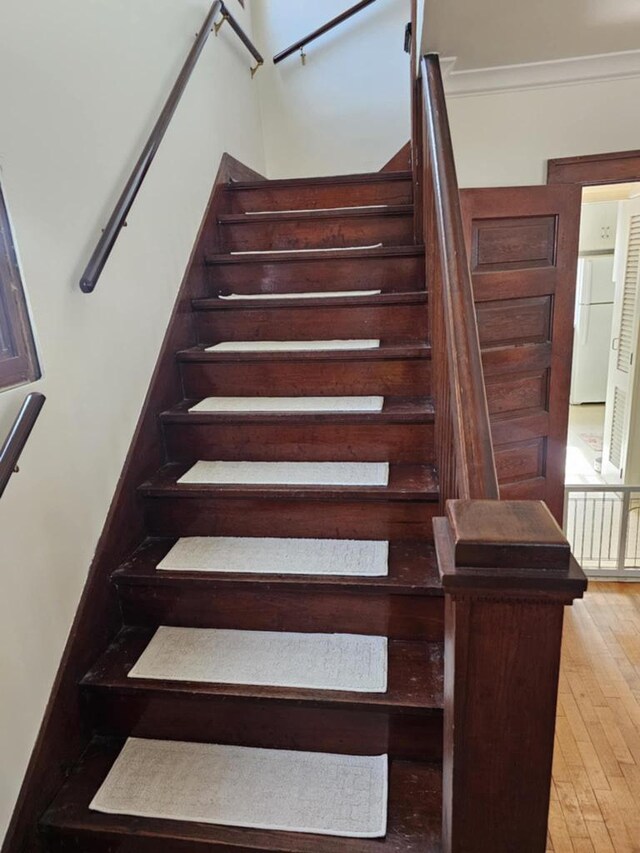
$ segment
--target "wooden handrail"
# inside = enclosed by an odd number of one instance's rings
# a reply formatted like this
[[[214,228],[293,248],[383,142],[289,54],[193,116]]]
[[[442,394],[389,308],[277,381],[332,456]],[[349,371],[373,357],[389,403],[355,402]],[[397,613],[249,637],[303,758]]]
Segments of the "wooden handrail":
[[[215,25],[216,36],[224,22],[228,21],[230,25],[255,60],[257,64],[255,68],[251,69],[252,78],[259,67],[264,64],[264,59],[227,7],[225,3],[221,1],[220,8],[222,19],[219,23]]]
[[[321,36],[338,26],[365,8],[372,4],[376,0],[364,0],[358,3],[311,33],[290,46],[276,55],[273,60],[274,64],[279,63]]]
[[[447,394],[451,420],[457,494],[444,496],[466,499],[498,499],[499,495],[471,277],[467,256],[460,205],[459,191],[438,54],[427,54],[421,61],[426,136],[424,190],[431,209],[425,211],[425,220],[430,212],[435,218],[436,251],[439,255],[437,266],[439,282],[429,282],[439,289],[439,309],[441,313],[444,350],[442,354],[449,387]]]
[[[12,475],[16,471],[16,467],[26,443],[37,420],[46,398],[43,394],[34,392],[27,396],[0,450],[0,496],[1,498]]]
[[[224,21],[229,23],[257,62],[256,68],[251,69],[252,75],[263,62],[263,58],[221,0],[215,0],[193,45],[160,115],[109,220],[80,280],[80,289],[85,293],[91,293],[94,289],[122,229],[126,224],[126,219],[148,172],[201,54],[213,29],[217,32]],[[222,12],[223,18],[219,24],[214,24],[218,12]]]

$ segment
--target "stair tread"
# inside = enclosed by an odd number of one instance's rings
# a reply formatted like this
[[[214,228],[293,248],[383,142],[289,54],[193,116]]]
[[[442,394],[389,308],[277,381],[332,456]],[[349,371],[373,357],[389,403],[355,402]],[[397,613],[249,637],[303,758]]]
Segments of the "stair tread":
[[[257,181],[241,181],[229,183],[227,188],[232,191],[239,190],[272,188],[304,186],[364,183],[392,182],[412,180],[413,176],[411,171],[405,170],[396,171],[347,174],[343,175],[277,179]]]
[[[377,412],[324,411],[320,412],[293,411],[267,412],[189,412],[190,408],[197,404],[199,400],[186,400],[161,414],[163,423],[182,424],[254,423],[262,422],[286,425],[292,423],[302,423],[311,425],[317,423],[354,423],[359,424],[392,423],[432,423],[435,415],[433,400],[429,397],[386,397],[381,411]]]
[[[405,246],[384,246],[373,248],[326,249],[322,250],[313,249],[290,252],[284,251],[235,254],[212,254],[207,256],[205,261],[206,265],[261,263],[284,263],[294,261],[320,260],[325,262],[329,260],[346,259],[372,259],[388,257],[420,257],[424,255],[424,246],[407,245]]]
[[[403,293],[395,292],[378,294],[374,296],[350,296],[303,298],[297,300],[293,298],[273,299],[266,300],[249,298],[238,300],[226,300],[218,297],[202,298],[193,300],[192,305],[195,310],[204,312],[211,311],[268,310],[285,308],[290,309],[306,309],[354,307],[371,307],[397,305],[422,305],[428,303],[427,291],[414,291]]]
[[[161,586],[201,585],[207,589],[256,586],[267,589],[274,588],[281,590],[303,590],[310,588],[332,591],[340,590],[367,593],[381,592],[405,594],[413,592],[423,595],[443,595],[437,568],[434,549],[431,544],[420,541],[410,542],[394,541],[389,544],[389,575],[374,577],[322,575],[287,575],[214,572],[157,571],[156,567],[168,553],[177,539],[148,539],[113,573],[112,578],[117,584]]]
[[[385,205],[379,206],[373,205],[306,210],[266,211],[255,213],[242,213],[220,214],[217,221],[221,225],[243,225],[259,223],[281,222],[307,220],[344,219],[358,217],[413,216],[413,204],[403,205]]]
[[[251,351],[223,350],[206,351],[206,344],[178,351],[177,356],[178,360],[184,362],[273,361],[326,361],[363,360],[370,361],[394,359],[427,359],[431,357],[431,345],[412,343],[402,344],[382,344],[378,347],[362,349],[316,350],[282,351],[273,350]]]
[[[99,837],[120,841],[133,835],[150,843],[145,849],[162,849],[161,844],[180,843],[193,845],[194,850],[206,850],[220,847],[224,850],[267,851],[282,853],[373,853],[378,850],[393,853],[440,853],[442,780],[440,767],[433,764],[392,760],[389,767],[389,806],[387,835],[382,839],[356,839],[220,826],[197,823],[113,815],[90,811],[88,806],[109,771],[121,748],[122,741],[95,738],[41,820],[41,827],[48,832],[78,833],[84,838]],[[90,846],[90,841],[85,842],[85,850]]]
[[[300,498],[330,499],[415,500],[431,501],[437,500],[439,493],[438,479],[433,466],[426,464],[393,464],[389,465],[389,480],[387,486],[354,486],[303,484],[189,484],[176,481],[194,466],[181,464],[167,464],[138,488],[146,497],[209,497],[221,495],[236,497],[265,497],[293,499]]]
[[[345,691],[239,684],[215,683],[129,678],[127,674],[149,644],[155,631],[145,628],[125,628],[81,682],[84,687],[142,693],[152,691],[188,695],[254,698],[260,700],[292,701],[317,705],[351,706],[361,708],[397,709],[435,711],[443,708],[443,644],[414,641],[390,640],[388,648],[388,689],[386,693],[360,693]]]

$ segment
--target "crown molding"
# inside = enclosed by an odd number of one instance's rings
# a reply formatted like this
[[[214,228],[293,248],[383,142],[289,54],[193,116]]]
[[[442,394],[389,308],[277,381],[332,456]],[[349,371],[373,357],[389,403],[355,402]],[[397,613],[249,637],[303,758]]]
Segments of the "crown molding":
[[[441,62],[446,93],[450,97],[471,96],[503,92],[545,88],[640,77],[640,50],[621,52],[548,61],[459,71],[455,71],[456,57],[443,58]]]

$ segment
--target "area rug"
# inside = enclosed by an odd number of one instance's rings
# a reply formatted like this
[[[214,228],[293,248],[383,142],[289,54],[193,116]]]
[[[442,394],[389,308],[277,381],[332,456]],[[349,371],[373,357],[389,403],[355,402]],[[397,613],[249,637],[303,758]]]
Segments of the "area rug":
[[[579,433],[580,439],[588,445],[594,452],[601,452],[603,449],[603,437],[601,434],[593,433]]]
[[[192,412],[212,412],[217,413],[232,412],[264,412],[268,413],[305,412],[381,412],[384,404],[384,396],[343,396],[341,397],[211,397],[203,400],[188,410]]]
[[[199,461],[176,482],[180,484],[210,484],[229,485],[233,484],[278,485],[300,485],[323,486],[327,485],[350,486],[384,486],[388,485],[389,463],[313,462],[247,462]]]
[[[129,673],[129,678],[226,684],[238,684],[365,693],[385,693],[387,688],[387,641],[385,637],[344,634],[322,634],[166,627],[158,629],[147,648]]]
[[[346,297],[358,297],[380,295],[382,290],[355,290],[351,291],[331,291],[309,292],[266,293],[250,294],[220,294],[219,298],[225,300],[279,300],[323,298]]]
[[[357,250],[366,250],[382,248],[384,243],[377,243],[377,244],[353,246],[347,247],[325,247],[317,248],[313,247],[300,249],[289,249],[275,250],[271,249],[243,251],[235,251],[230,253],[230,255],[238,256],[247,255],[265,255],[298,254],[305,254],[311,252],[347,252]]]
[[[156,568],[161,571],[185,571],[221,573],[232,573],[382,577],[388,575],[389,543],[385,541],[374,541],[231,537],[186,537],[179,540]]]
[[[380,347],[380,340],[368,339],[364,340],[329,340],[325,341],[317,340],[262,341],[232,341],[222,342],[206,348],[207,352],[281,352],[304,351],[351,350],[373,349]]]
[[[348,837],[377,838],[385,835],[387,821],[388,769],[387,756],[353,756],[129,738],[90,806],[92,810],[107,813],[242,827]]]

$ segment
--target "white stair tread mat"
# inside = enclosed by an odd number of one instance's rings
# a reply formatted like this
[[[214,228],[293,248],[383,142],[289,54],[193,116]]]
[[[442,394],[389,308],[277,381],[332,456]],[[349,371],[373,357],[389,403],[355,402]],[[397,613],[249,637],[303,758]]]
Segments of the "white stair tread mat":
[[[129,738],[90,806],[93,811],[249,828],[310,833],[348,837],[376,838],[385,835],[387,818],[388,774],[388,756],[353,756]]]
[[[355,212],[372,210],[373,209],[385,209],[390,206],[386,204],[376,204],[374,205],[340,206],[341,207],[319,208],[299,208],[276,210],[252,211],[246,211],[244,215],[249,216],[262,215],[267,214],[276,216],[283,213],[315,213],[322,212],[345,211]]]
[[[385,637],[343,634],[322,634],[169,627],[161,626],[129,674],[130,678],[227,684],[236,684],[367,693],[385,693],[387,689],[387,641]]]
[[[269,255],[292,254],[299,254],[311,252],[334,252],[373,249],[382,248],[384,243],[376,243],[378,244],[352,246],[350,247],[329,247],[313,248],[295,249],[273,250],[259,250],[237,251],[229,253],[231,255]]]
[[[344,396],[342,397],[212,397],[204,399],[188,410],[191,412],[375,412],[381,412],[384,404],[384,396]]]
[[[377,577],[388,576],[389,542],[383,541],[224,537],[188,537],[179,539],[166,556],[157,566],[157,570],[226,573]]]
[[[382,290],[354,290],[352,291],[330,291],[308,292],[268,293],[246,294],[220,294],[218,298],[225,300],[284,300],[322,298],[349,297],[369,296],[380,295]]]
[[[368,339],[361,340],[340,340],[320,341],[316,340],[264,341],[232,341],[222,342],[207,348],[207,352],[216,351],[254,352],[269,351],[309,351],[373,349],[380,347],[380,340]]]
[[[177,481],[181,484],[234,484],[279,485],[328,485],[351,486],[387,486],[389,476],[389,463],[313,462],[257,462],[199,461]]]

